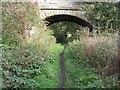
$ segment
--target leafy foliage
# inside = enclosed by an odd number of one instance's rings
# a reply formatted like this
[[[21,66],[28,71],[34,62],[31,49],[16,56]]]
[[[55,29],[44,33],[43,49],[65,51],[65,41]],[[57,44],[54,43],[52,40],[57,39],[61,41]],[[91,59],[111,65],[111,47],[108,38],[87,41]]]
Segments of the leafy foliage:
[[[62,38],[62,43],[66,43],[69,41],[73,41],[70,43],[68,43],[68,46],[65,52],[65,61],[67,78],[65,87],[82,88],[88,88],[99,87],[97,88],[106,87],[117,87],[117,76],[111,76],[105,77],[104,72],[108,69],[109,71],[109,62],[112,62],[113,55],[116,55],[117,49],[116,37],[109,37],[103,42],[97,45],[96,46],[92,53],[87,53],[86,47],[86,43],[77,39],[84,32],[77,32],[77,30],[84,30],[81,26],[71,23],[66,22],[62,22],[49,27],[54,31],[52,31],[45,26],[43,21],[39,18],[39,11],[40,9],[36,3],[24,2],[13,2],[15,3],[4,2],[2,10],[2,34],[0,34],[0,42],[2,42],[0,46],[3,50],[2,70],[3,68],[3,87],[8,88],[36,88],[34,87],[43,88],[56,88],[59,80],[59,53],[63,50],[63,46],[55,43],[56,42],[55,38]],[[88,10],[92,9],[92,16],[88,18],[94,21],[92,22],[99,25],[103,31],[110,29],[116,29],[115,25],[116,23],[116,18],[115,16],[117,8],[116,9],[115,4],[100,3],[96,3],[95,5],[91,4],[87,5],[88,4],[82,5],[82,9]],[[31,25],[34,27],[34,33],[31,37],[27,38],[24,37],[24,31],[27,24],[30,30]],[[70,34],[73,36],[67,39],[66,34]],[[102,75],[103,73],[104,77],[100,75],[100,70],[103,68]],[[51,35],[54,34],[54,36]]]
[[[78,36],[78,32],[76,31],[83,31],[83,27],[77,24],[70,22],[58,22],[60,23],[56,23],[52,25],[50,25],[50,29],[53,30],[53,35],[56,37],[57,41],[57,42],[62,43],[68,43],[69,41],[73,41],[73,40],[78,38],[75,36]],[[67,35],[72,35],[70,37]]]
[[[111,37],[106,37],[107,39],[101,43],[97,45],[96,46],[95,51],[94,49],[93,53],[89,58],[89,59],[91,63],[91,65],[96,65],[97,70],[98,68],[101,69],[108,65],[107,63],[111,62],[112,58],[113,60],[116,54],[117,56],[117,51],[118,53],[117,48],[117,37],[115,36]],[[101,66],[98,66],[99,65]]]
[[[97,26],[97,28],[101,30],[102,31],[100,32],[105,31],[110,33],[117,29],[117,22],[118,18],[117,13],[118,9],[117,11],[117,4],[113,3],[107,3],[99,2],[101,3],[96,3],[92,6],[94,6],[92,10],[89,12],[88,13],[88,17],[92,23],[96,26]]]
[[[35,77],[34,79],[37,84],[37,87],[42,88],[56,88],[58,84],[59,80],[59,75],[60,71],[59,66],[59,55],[63,48],[63,46],[58,44],[59,45],[54,45],[56,46],[51,49],[49,54],[50,54],[46,64],[41,72],[41,75]]]
[[[66,83],[65,87],[76,88],[94,88],[95,87],[100,88],[102,86],[102,82],[98,75],[93,71],[88,68],[87,69],[84,65],[83,67],[82,64],[75,63],[74,60],[76,59],[72,59],[68,58],[66,60],[68,61],[65,61],[66,65],[68,68],[66,68],[67,70],[66,69],[67,77]]]
[[[48,58],[50,52],[49,51],[51,46],[54,46],[55,42],[55,40],[53,36],[51,36],[51,31],[47,31],[42,21],[39,17],[39,9],[35,3],[19,3],[15,2],[17,3],[3,3],[2,17],[3,21],[3,36],[2,40],[3,46],[3,58],[4,58],[2,62],[3,73],[3,77],[4,87],[14,88],[15,87],[32,87],[36,86],[36,82],[32,79],[36,76],[40,76],[41,74],[42,68],[46,65]],[[35,35],[34,35],[27,39],[24,39],[23,34],[24,29],[24,25],[26,25],[26,23],[35,27]]]
[[[67,69],[67,78],[68,76],[66,83],[67,83],[66,86],[67,87],[90,88],[97,87],[101,88],[102,87],[116,87],[117,85],[117,79],[116,81],[117,76],[115,76],[112,73],[112,71],[108,72],[108,70],[115,70],[113,67],[119,68],[117,67],[117,60],[113,58],[117,53],[117,38],[115,37],[107,37],[107,39],[93,47],[91,47],[89,48],[94,50],[90,52],[92,53],[87,53],[89,49],[86,49],[86,45],[91,41],[89,39],[89,42],[77,41],[73,41],[73,42],[68,44],[68,47],[65,53],[65,62],[67,67],[70,67],[68,68]],[[114,61],[116,64],[112,64],[115,65],[111,67],[112,63],[110,63]],[[89,77],[91,78],[89,82]],[[102,74],[102,75],[100,74],[101,72]],[[105,79],[106,81],[106,82],[104,81]],[[109,39],[110,41],[107,40]],[[112,74],[113,76],[111,76]],[[87,74],[88,73],[90,74]]]

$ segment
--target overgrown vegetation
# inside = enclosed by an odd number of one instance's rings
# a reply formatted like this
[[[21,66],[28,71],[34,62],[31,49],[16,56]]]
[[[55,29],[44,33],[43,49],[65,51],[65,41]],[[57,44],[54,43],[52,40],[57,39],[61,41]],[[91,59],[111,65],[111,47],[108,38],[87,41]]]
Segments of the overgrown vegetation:
[[[60,69],[59,68],[59,54],[62,52],[63,46],[62,46],[58,44],[59,45],[57,45],[51,49],[49,54],[50,54],[46,64],[43,69],[41,73],[43,75],[36,76],[34,79],[37,84],[37,87],[42,88],[56,88],[58,86],[59,78]]]
[[[88,17],[91,21],[94,26],[95,27],[99,30],[101,30],[98,32],[102,33],[104,32],[108,33],[112,33],[117,31],[117,26],[116,26],[118,22],[117,23],[118,19],[118,4],[116,3],[109,3],[103,2],[105,3],[101,2],[97,2],[99,3],[95,3],[94,2],[93,7],[88,13]]]
[[[78,33],[78,32],[83,30],[83,27],[75,23],[69,22],[61,22],[53,24],[49,27],[52,31],[53,29],[53,35],[55,36],[58,43],[66,44],[70,41],[74,41],[72,40],[77,39],[77,37],[79,37],[81,33]]]
[[[2,59],[3,79],[3,88],[57,88],[60,77],[60,69],[59,64],[60,54],[64,48],[63,44],[67,46],[67,49],[65,50],[64,59],[66,74],[65,87],[68,88],[116,88],[118,83],[117,77],[118,73],[118,69],[117,64],[118,64],[117,53],[118,53],[117,46],[117,41],[118,37],[114,34],[110,36],[103,36],[101,35],[97,37],[89,37],[85,31],[84,28],[74,23],[62,22],[50,26],[50,29],[46,27],[44,23],[39,16],[39,12],[40,8],[38,7],[37,3],[25,2],[16,2],[12,3],[8,2],[4,2],[2,5],[2,35],[0,35],[0,42],[1,42],[0,46],[2,49],[2,53],[3,61]],[[114,14],[116,14],[116,6],[113,4],[100,3],[96,3],[95,5],[91,4],[87,5],[87,4],[83,5],[82,7],[88,10],[92,10],[90,15],[94,15],[90,18],[93,24],[97,23],[103,32],[107,30],[107,34],[110,29],[114,31],[117,20]],[[59,39],[62,44],[55,44]],[[29,32],[33,30],[34,31],[32,34]],[[110,14],[110,17],[106,16]]]
[[[114,43],[117,43],[116,39],[118,38],[112,37],[110,41],[107,41],[109,37],[107,37],[107,39],[100,43],[96,43],[98,44],[96,45],[95,46],[93,41],[87,48],[87,44],[93,40],[88,39],[90,40],[89,41],[85,40],[81,41],[74,41],[71,43],[69,43],[68,47],[65,54],[65,61],[67,69],[66,71],[67,75],[66,87],[72,87],[77,88],[75,87],[90,88],[96,87],[100,88],[104,87],[105,88],[113,87],[117,87],[118,79],[117,80],[117,75],[116,71],[118,71],[118,65],[117,67],[118,61],[117,63],[117,58],[115,59],[117,52],[117,45]]]
[[[38,15],[39,9],[34,3],[19,3],[15,2],[17,3],[3,3],[3,11],[2,9],[3,23],[2,43],[3,49],[3,58],[2,62],[4,85],[3,87],[34,87],[36,84],[36,82],[32,79],[36,76],[41,76],[43,72],[42,72],[44,68],[48,63],[47,63],[50,56],[50,49],[55,43],[55,39],[51,34],[50,30],[46,31],[46,30],[45,26],[41,20]],[[30,38],[26,39],[27,38],[22,36],[24,36],[24,32],[26,23],[30,25],[32,24],[35,28],[35,35],[31,36]]]

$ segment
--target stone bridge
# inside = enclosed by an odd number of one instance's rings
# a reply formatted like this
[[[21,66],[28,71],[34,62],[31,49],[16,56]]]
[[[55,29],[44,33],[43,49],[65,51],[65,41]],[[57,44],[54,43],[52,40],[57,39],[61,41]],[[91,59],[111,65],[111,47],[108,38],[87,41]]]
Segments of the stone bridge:
[[[92,32],[93,27],[89,21],[88,20],[86,16],[86,10],[82,7],[84,4],[84,3],[80,1],[82,0],[39,0],[39,4],[41,8],[40,13],[40,17],[44,20],[48,21],[47,25],[50,25],[54,23],[64,21],[73,22],[78,24],[84,27],[88,27],[90,32],[91,30]]]

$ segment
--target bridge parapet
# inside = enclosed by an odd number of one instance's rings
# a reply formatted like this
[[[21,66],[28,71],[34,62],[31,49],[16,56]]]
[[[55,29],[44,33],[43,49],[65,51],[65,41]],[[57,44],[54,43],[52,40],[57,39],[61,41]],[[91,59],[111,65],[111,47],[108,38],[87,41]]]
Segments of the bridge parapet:
[[[41,8],[40,13],[41,18],[44,19],[47,17],[55,15],[64,14],[65,14],[78,17],[83,19],[87,20],[87,17],[85,17],[86,10],[85,9],[83,6],[84,5],[83,1],[83,0],[40,0],[40,3],[39,4]],[[84,0],[84,2],[87,1],[85,0]]]
[[[87,19],[84,14],[86,13],[86,11],[82,11],[81,13],[81,11],[77,11],[67,10],[41,10],[40,13],[41,18],[44,19],[51,16],[63,14],[68,15],[75,16],[81,18],[85,20],[87,20]]]
[[[41,0],[43,1],[39,3],[41,7],[41,9],[45,9],[43,10],[48,9],[61,9],[68,10],[66,9],[73,10],[78,10],[82,11],[86,9],[83,7],[84,3],[79,1],[83,1],[81,0]]]
[[[80,25],[85,27],[89,27],[91,32],[92,28],[92,26],[89,22],[89,21],[86,16],[86,7],[84,7],[85,3],[82,2],[84,1],[80,2],[82,0],[41,0],[44,1],[39,3],[39,4],[41,8],[40,13],[40,15],[43,20],[47,20],[48,22],[55,23],[55,20],[56,22],[60,21],[59,22],[63,20],[63,21],[67,21],[74,22]],[[56,20],[57,18],[59,20]]]

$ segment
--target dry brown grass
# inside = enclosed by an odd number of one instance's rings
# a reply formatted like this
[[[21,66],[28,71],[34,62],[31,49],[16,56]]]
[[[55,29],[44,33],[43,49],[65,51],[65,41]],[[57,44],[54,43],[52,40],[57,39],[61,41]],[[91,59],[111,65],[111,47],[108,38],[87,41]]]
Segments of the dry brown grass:
[[[97,45],[105,41],[106,39],[107,41],[107,38],[102,36],[91,37],[85,36],[87,37],[80,37],[80,40],[85,43],[86,51],[85,49],[86,55],[88,55],[92,54],[92,53],[94,50],[96,46]]]
[[[118,74],[118,52],[116,46],[117,48],[117,41],[114,40],[117,40],[117,37],[109,36],[110,37],[101,36],[91,37],[85,36],[87,37],[81,37],[80,40],[85,43],[85,52],[86,56],[93,56],[91,55],[95,53],[92,52],[94,52],[98,45],[102,44],[109,45],[111,46],[111,44],[113,48],[116,48],[116,51],[113,56],[114,56],[112,59],[108,58],[107,56],[107,59],[110,59],[106,61],[108,62],[105,62],[107,67],[103,68],[104,69],[100,71],[104,74],[103,75],[107,76],[108,75]],[[107,50],[109,48],[106,48],[108,46],[104,47],[102,48],[104,48]],[[105,52],[102,53],[105,54]],[[109,49],[111,49],[110,47]],[[101,61],[102,63],[102,60]]]

